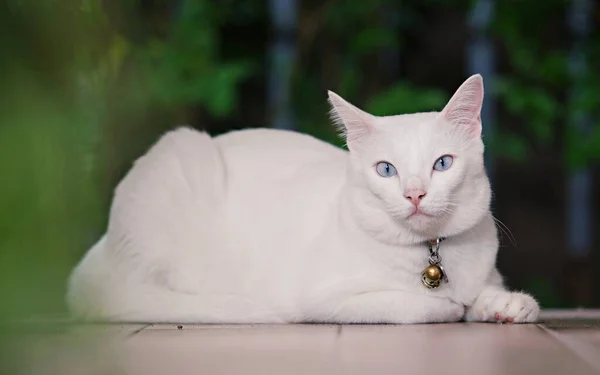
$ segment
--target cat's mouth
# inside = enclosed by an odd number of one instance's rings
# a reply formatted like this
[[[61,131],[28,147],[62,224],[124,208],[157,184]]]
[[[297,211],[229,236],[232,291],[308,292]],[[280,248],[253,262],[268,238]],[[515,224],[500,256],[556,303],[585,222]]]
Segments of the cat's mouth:
[[[412,213],[407,216],[407,220],[408,219],[415,217],[426,217],[433,218],[434,216],[428,213],[427,213],[420,208],[415,208]]]

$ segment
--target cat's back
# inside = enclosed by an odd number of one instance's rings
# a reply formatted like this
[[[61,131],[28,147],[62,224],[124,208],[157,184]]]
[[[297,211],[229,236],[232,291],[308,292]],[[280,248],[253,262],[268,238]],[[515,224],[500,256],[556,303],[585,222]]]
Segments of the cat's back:
[[[347,157],[346,151],[306,134],[299,133],[294,131],[262,128],[233,131],[214,137],[219,149],[226,160],[230,159],[242,160],[248,163],[258,162],[262,165],[272,162],[281,165],[281,163],[302,164],[309,163],[313,161],[323,161],[344,162]]]
[[[348,155],[346,151],[311,136],[291,131],[271,129],[250,129],[227,133],[213,138],[223,160],[230,199],[250,200],[255,202],[268,201],[278,196],[283,201],[291,201],[303,196],[305,205],[312,201],[316,205],[321,205],[335,196],[344,184],[347,175]],[[310,199],[310,192],[316,193]]]
[[[214,138],[223,160],[227,190],[226,198],[222,207],[232,227],[236,228],[239,238],[251,238],[258,243],[272,243],[275,238],[273,233],[285,233],[285,238],[279,239],[289,249],[289,242],[304,246],[326,227],[335,213],[338,197],[344,186],[347,178],[349,157],[346,151],[310,136],[290,131],[270,129],[253,129],[228,133]],[[297,231],[292,228],[303,228],[303,232]],[[265,246],[261,251],[268,252]]]

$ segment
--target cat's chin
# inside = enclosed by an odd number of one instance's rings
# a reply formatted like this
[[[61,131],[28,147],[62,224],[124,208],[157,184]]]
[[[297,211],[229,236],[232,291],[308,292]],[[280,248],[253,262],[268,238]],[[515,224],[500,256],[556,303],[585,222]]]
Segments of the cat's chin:
[[[436,214],[424,211],[417,211],[411,213],[403,219],[404,226],[411,231],[423,236],[433,238],[439,236],[439,231],[442,218],[441,216]]]
[[[405,222],[416,229],[420,228],[421,229],[427,229],[437,222],[437,218],[431,215],[423,213],[415,213],[417,214],[412,214],[405,219]]]

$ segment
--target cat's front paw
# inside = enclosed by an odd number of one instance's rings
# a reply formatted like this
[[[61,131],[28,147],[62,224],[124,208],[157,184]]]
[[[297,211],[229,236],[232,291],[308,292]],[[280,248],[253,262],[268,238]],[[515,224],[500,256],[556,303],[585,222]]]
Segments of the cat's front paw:
[[[479,321],[517,323],[531,323],[537,320],[539,313],[539,306],[534,298],[524,293],[517,292],[497,291],[499,292],[481,296],[477,299],[473,306],[467,311],[466,320],[471,321]]]

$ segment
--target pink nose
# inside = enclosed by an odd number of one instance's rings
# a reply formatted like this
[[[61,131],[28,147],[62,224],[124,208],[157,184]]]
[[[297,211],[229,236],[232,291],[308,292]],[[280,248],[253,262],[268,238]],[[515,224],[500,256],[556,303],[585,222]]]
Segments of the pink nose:
[[[419,189],[412,189],[414,190],[409,190],[404,193],[404,197],[408,200],[412,202],[412,204],[417,208],[421,201],[426,195],[426,191]]]

